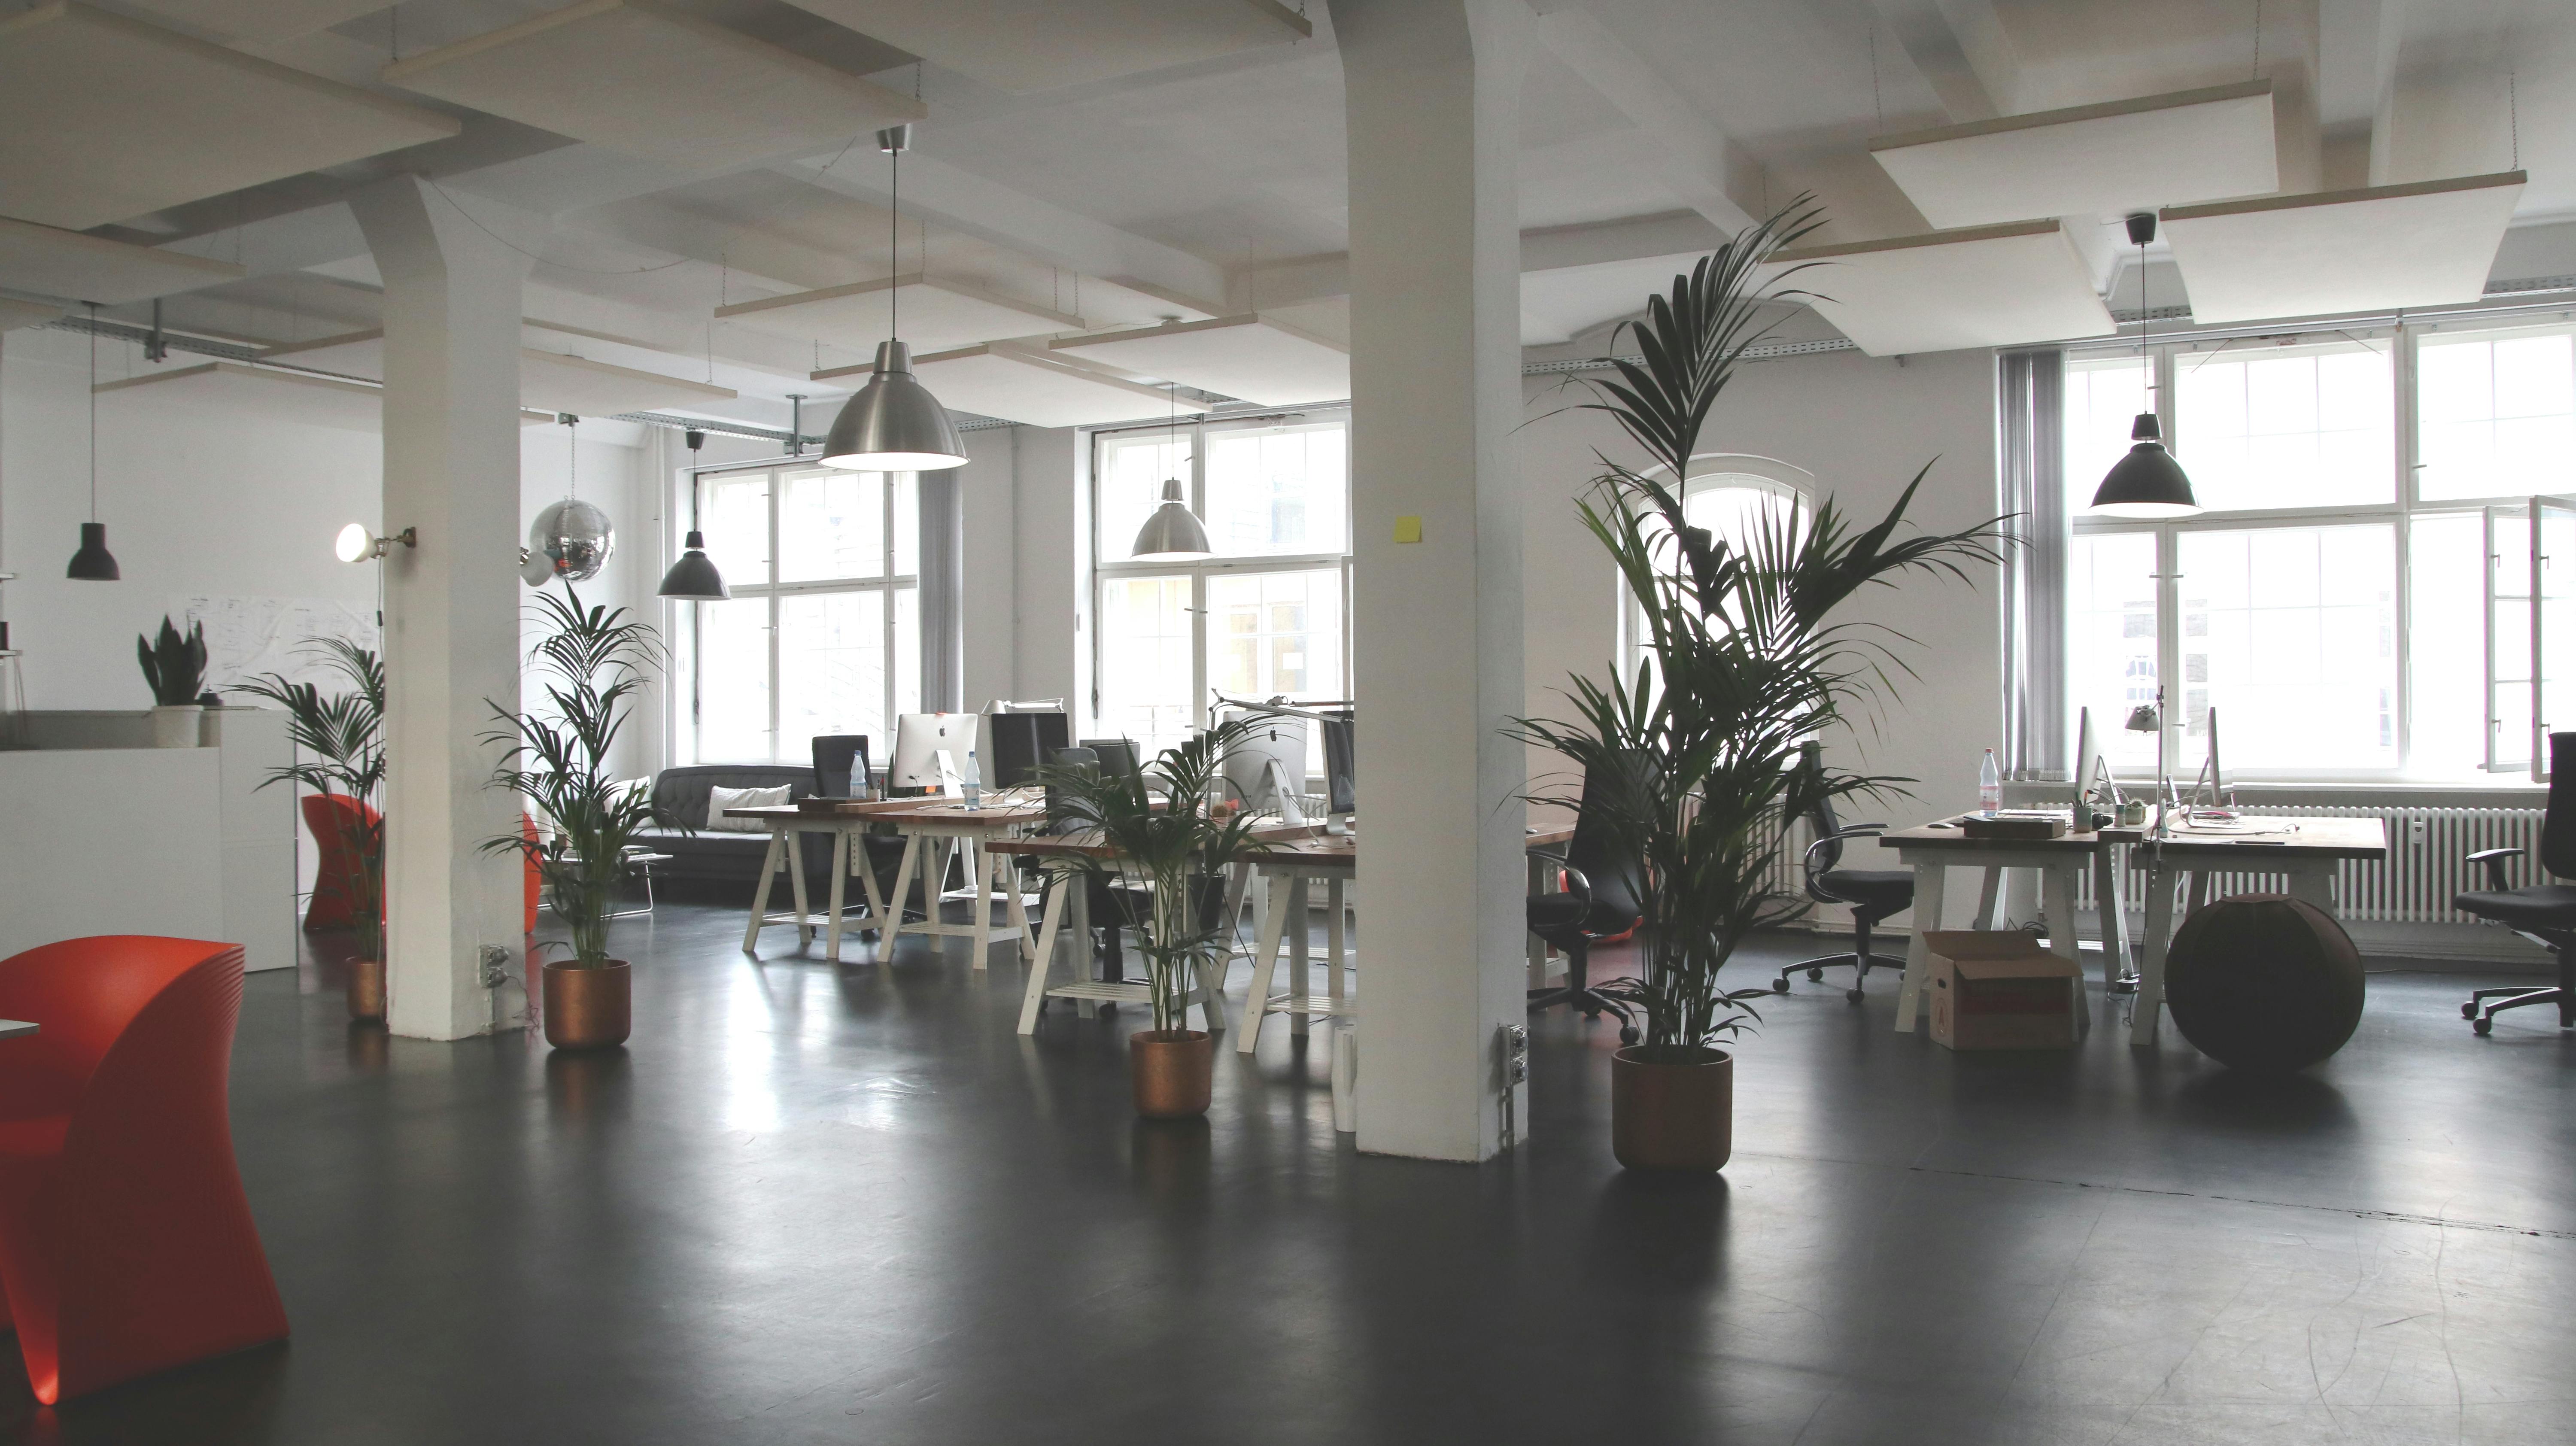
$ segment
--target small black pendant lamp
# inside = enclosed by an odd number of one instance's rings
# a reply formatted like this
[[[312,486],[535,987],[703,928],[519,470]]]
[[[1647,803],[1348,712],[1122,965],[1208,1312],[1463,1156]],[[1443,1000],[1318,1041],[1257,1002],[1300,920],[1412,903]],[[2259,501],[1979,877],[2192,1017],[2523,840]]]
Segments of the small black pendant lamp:
[[[666,572],[658,589],[658,596],[679,600],[705,602],[729,600],[730,594],[717,569],[707,555],[702,531],[693,526],[686,534],[684,552]],[[692,523],[697,521],[697,482],[694,469],[705,438],[704,431],[692,429],[685,432],[686,442],[692,456]]]
[[[89,303],[89,468],[90,520],[80,525],[80,546],[67,565],[66,578],[73,580],[96,581],[118,581],[121,575],[117,561],[106,547],[104,525],[97,520],[96,489],[96,348],[97,303]]]
[[[2152,407],[2136,416],[2132,431],[2134,445],[2105,475],[2092,500],[2092,510],[2114,516],[2137,518],[2168,518],[2192,515],[2201,511],[2186,474],[2163,443],[2158,416]],[[2150,211],[2126,217],[2128,236],[2140,249],[2141,313],[2146,311],[2146,246],[2156,233],[2156,216]],[[2140,358],[2146,361],[2146,319],[2141,315]]]

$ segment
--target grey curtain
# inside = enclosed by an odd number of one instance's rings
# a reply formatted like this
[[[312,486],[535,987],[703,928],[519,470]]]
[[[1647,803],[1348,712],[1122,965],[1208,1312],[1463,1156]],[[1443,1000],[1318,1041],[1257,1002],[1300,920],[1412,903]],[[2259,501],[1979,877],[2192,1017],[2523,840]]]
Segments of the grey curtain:
[[[919,543],[918,618],[920,632],[921,706],[925,711],[963,712],[962,567],[963,529],[957,482],[962,468],[917,474]]]
[[[1998,357],[1999,462],[2006,534],[2013,540],[2006,558],[2003,639],[2004,710],[2007,777],[2023,781],[2063,781],[2072,777],[2066,726],[2065,649],[2065,593],[2071,533],[2063,465],[2063,399],[2065,363],[2062,349],[2003,352]]]

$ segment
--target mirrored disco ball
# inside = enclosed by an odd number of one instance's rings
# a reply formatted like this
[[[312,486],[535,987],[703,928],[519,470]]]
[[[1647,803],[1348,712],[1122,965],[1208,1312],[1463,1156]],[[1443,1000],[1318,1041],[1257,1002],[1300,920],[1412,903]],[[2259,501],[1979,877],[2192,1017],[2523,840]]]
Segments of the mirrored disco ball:
[[[531,526],[524,577],[533,587],[553,577],[576,583],[594,577],[614,551],[614,528],[603,510],[587,502],[568,498],[545,507]]]

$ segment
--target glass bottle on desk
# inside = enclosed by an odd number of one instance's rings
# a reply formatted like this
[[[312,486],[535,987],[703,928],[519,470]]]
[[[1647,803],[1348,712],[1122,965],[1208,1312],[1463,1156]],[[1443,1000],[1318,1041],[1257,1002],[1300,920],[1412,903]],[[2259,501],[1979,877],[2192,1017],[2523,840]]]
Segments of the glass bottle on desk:
[[[1991,819],[2002,809],[2002,792],[1999,768],[1993,749],[1987,749],[1984,754],[1980,771],[1980,812]]]
[[[970,748],[966,753],[961,785],[964,807],[968,809],[980,809],[980,771],[976,752]]]

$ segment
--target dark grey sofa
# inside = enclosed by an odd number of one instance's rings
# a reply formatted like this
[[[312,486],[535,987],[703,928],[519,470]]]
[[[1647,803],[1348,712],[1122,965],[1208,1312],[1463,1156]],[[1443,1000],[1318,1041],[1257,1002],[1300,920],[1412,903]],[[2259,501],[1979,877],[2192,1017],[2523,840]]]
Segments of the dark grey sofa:
[[[769,840],[769,833],[707,830],[710,788],[765,788],[789,785],[791,801],[814,793],[813,770],[795,765],[694,765],[663,770],[654,781],[653,794],[657,812],[691,829],[658,828],[647,831],[638,841],[672,858],[654,869],[658,878],[757,884]],[[831,838],[819,833],[798,835],[799,851],[810,888],[819,891],[829,883]]]

